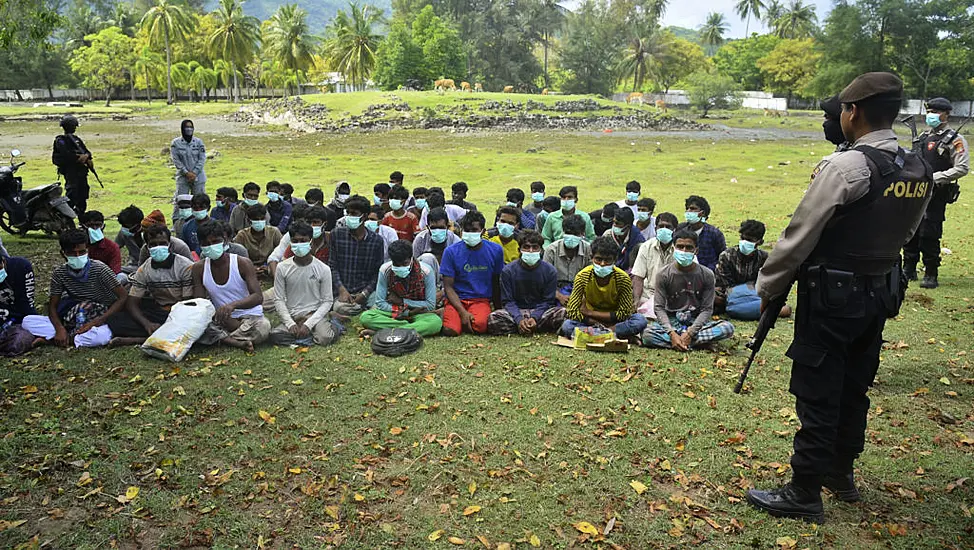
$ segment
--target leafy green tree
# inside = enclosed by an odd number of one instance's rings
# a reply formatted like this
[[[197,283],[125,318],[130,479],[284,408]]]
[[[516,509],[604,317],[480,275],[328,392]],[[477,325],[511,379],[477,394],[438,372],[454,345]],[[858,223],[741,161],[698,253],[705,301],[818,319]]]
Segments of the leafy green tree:
[[[746,19],[746,25],[745,36],[749,36],[749,23],[752,16],[757,20],[761,20],[761,13],[766,7],[763,0],[738,0],[735,6],[735,12],[739,15],[741,19]]]
[[[774,22],[784,14],[785,8],[780,0],[768,0],[765,5],[762,19],[768,29],[773,29]]]
[[[740,86],[730,78],[712,71],[699,71],[687,77],[682,84],[688,95],[692,106],[702,112],[705,118],[711,109],[737,109],[741,106]]]
[[[256,50],[259,39],[259,22],[256,17],[248,16],[244,14],[242,6],[243,2],[236,0],[220,0],[220,5],[215,14],[217,26],[213,33],[208,36],[207,43],[208,47],[218,59],[223,60],[229,64],[229,73],[232,78],[232,95],[234,103],[239,101],[239,87],[237,77],[237,65],[243,66],[252,58]]]
[[[129,83],[129,73],[134,61],[134,39],[125,35],[119,27],[109,27],[96,34],[86,36],[85,40],[90,46],[81,46],[72,53],[69,63],[72,69],[79,77],[83,78],[82,85],[88,88],[103,90],[106,96],[105,106],[109,106],[114,90]]]
[[[55,29],[62,23],[62,19],[58,12],[59,3],[52,0],[0,0],[0,21],[5,22],[0,28],[0,52],[12,47],[27,49],[31,45],[45,43]]]
[[[614,80],[615,54],[621,44],[616,22],[610,15],[606,3],[593,0],[585,0],[575,13],[568,18],[560,56],[562,67],[567,73],[564,90],[570,93],[587,93],[607,96],[611,94]]]
[[[811,37],[817,29],[817,17],[814,4],[806,4],[801,0],[791,0],[790,4],[784,11],[782,15],[775,20],[773,24],[774,32],[779,38],[794,39],[799,39]]]
[[[307,24],[307,13],[293,4],[286,4],[279,7],[273,16],[263,24],[263,45],[269,60],[273,60],[282,71],[304,72],[309,68],[312,62],[313,39]]]
[[[136,78],[135,87],[145,89],[147,102],[151,103],[151,91],[157,79],[154,77],[165,69],[165,61],[159,53],[152,50],[147,43],[135,48],[132,70]],[[138,38],[136,38],[136,44],[138,44]]]
[[[375,65],[376,52],[382,39],[376,28],[385,22],[382,12],[373,6],[368,4],[361,7],[353,1],[349,6],[349,11],[339,11],[326,31],[327,37],[324,44],[323,53],[326,62],[338,71],[354,86],[364,87],[365,81],[370,77]]]
[[[178,0],[157,0],[143,16],[140,24],[148,30],[150,38],[157,43],[161,38],[163,42],[166,54],[167,78],[167,104],[174,103],[172,76],[172,42],[183,38],[191,28],[191,18],[184,4]]]
[[[728,25],[725,17],[722,13],[712,12],[708,14],[706,21],[700,30],[700,39],[703,45],[708,46],[712,51],[724,43],[724,36],[728,29]]]
[[[395,21],[392,25],[389,33],[380,45],[376,54],[376,64],[373,76],[380,88],[387,90],[393,90],[402,85],[408,80],[415,79],[425,83],[427,76],[424,70],[422,49],[416,45],[412,38],[411,29],[402,21]]]
[[[719,73],[728,76],[748,90],[757,90],[765,88],[765,82],[756,61],[770,54],[781,40],[773,35],[767,34],[765,35],[753,35],[742,40],[734,40],[722,46],[715,54],[712,59]]]
[[[642,89],[644,82],[648,79],[656,79],[659,75],[659,69],[667,53],[673,39],[671,34],[663,32],[659,27],[654,27],[642,38],[638,37],[630,39],[618,64],[618,83],[631,79],[633,92]]]
[[[666,93],[675,84],[695,72],[708,70],[712,69],[712,63],[706,56],[702,48],[697,44],[684,39],[674,38],[668,42],[668,46],[654,77],[656,85]]]
[[[813,39],[796,40],[788,39],[780,42],[771,53],[757,61],[757,65],[762,72],[770,90],[775,93],[787,95],[789,103],[794,94],[803,97],[810,97],[807,89],[815,74],[818,63],[822,56],[817,50]]]
[[[444,20],[436,15],[432,7],[427,5],[416,17],[412,25],[412,39],[421,53],[422,65],[422,74],[421,78],[425,84],[431,84],[436,78],[460,78],[466,75],[466,60],[462,43],[457,32]]]

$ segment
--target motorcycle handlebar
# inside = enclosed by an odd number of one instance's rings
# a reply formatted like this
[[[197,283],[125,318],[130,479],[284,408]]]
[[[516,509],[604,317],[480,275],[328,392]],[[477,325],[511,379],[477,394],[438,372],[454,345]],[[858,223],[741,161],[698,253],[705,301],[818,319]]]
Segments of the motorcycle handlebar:
[[[16,163],[12,164],[12,166],[13,170],[17,170],[17,169],[25,164],[26,164],[25,160],[24,162]]]

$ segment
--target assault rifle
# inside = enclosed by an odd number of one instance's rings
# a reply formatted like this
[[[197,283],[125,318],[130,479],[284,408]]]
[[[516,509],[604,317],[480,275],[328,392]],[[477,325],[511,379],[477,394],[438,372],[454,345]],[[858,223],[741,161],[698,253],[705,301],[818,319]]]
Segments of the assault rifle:
[[[775,325],[779,315],[786,302],[792,286],[790,283],[787,290],[778,296],[768,301],[760,317],[756,331],[750,340],[746,345],[747,349],[751,350],[751,354],[733,390],[735,393],[740,394],[751,367],[754,361],[770,331]]]

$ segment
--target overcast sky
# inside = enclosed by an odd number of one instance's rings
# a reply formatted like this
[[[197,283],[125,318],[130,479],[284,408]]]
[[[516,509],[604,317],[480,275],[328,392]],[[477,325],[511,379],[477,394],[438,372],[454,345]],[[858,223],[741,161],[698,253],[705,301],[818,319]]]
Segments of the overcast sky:
[[[704,23],[709,12],[723,12],[729,23],[729,32],[726,38],[740,38],[745,36],[745,22],[739,19],[734,10],[735,0],[670,0],[662,24],[697,29]],[[820,25],[823,22],[832,4],[831,0],[805,0],[816,6]],[[572,10],[579,4],[581,0],[568,0],[561,3]],[[751,21],[750,31],[764,32],[765,30],[761,24]],[[785,0],[786,5],[790,2]]]

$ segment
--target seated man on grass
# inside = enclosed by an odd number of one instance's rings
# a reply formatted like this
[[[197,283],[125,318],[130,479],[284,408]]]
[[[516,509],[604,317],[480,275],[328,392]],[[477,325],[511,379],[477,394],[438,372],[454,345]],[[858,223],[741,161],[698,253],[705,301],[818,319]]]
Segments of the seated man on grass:
[[[0,356],[10,357],[19,355],[31,349],[35,337],[21,325],[25,317],[38,315],[35,309],[35,277],[32,263],[26,258],[8,256],[5,250],[0,250]]]
[[[705,223],[711,214],[711,208],[707,200],[700,196],[692,195],[685,200],[685,223],[680,225],[678,229],[687,228],[696,233],[698,237],[697,256],[697,261],[712,271],[716,268],[718,257],[726,248],[726,242],[723,233],[715,226]]]
[[[656,217],[656,228],[655,237],[650,239],[641,246],[635,260],[631,274],[633,283],[633,293],[637,311],[649,318],[655,319],[654,301],[656,276],[658,272],[668,265],[673,262],[673,233],[678,225],[678,221],[675,215],[671,213],[665,212]]]
[[[542,231],[545,241],[545,247],[562,237],[563,231],[562,224],[564,217],[574,214],[581,216],[586,223],[585,238],[591,242],[596,236],[592,221],[587,213],[576,208],[578,197],[578,189],[574,186],[565,186],[559,191],[560,203],[560,210],[552,213],[547,217]]]
[[[133,204],[119,212],[117,218],[120,228],[115,240],[123,256],[121,269],[123,274],[132,275],[142,263],[138,262],[141,247],[145,244],[142,234],[143,227],[142,222],[145,217],[143,211]]]
[[[730,318],[745,320],[759,320],[761,311],[761,300],[755,289],[758,273],[768,257],[768,253],[760,249],[766,229],[762,222],[755,220],[745,220],[739,228],[740,239],[738,246],[724,250],[719,257],[717,267],[714,272],[716,286],[714,308],[717,314],[725,312]],[[782,317],[790,316],[791,310],[786,304],[778,314]]]
[[[390,210],[388,203],[389,199],[389,193],[391,190],[391,186],[386,183],[378,183],[373,186],[373,193],[374,193],[372,206],[377,206],[382,207],[383,213],[381,217]]]
[[[410,196],[408,190],[401,185],[397,185],[390,190],[389,197],[389,205],[390,211],[382,218],[381,223],[385,226],[389,227],[395,231],[397,235],[397,239],[405,240],[409,242],[413,241],[415,234],[419,232],[418,219],[414,214],[406,211],[406,205]]]
[[[509,206],[502,206],[497,211],[497,215],[495,227],[488,230],[487,235],[489,241],[501,246],[503,253],[505,264],[515,261],[519,258],[519,253],[518,236],[520,228],[520,221],[517,208]]]
[[[174,210],[174,215],[172,227],[172,232],[177,235],[181,235],[183,226],[188,220],[192,218],[192,199],[193,195],[189,194],[181,194],[176,196],[176,206]]]
[[[198,228],[202,259],[193,266],[194,297],[208,298],[216,309],[215,315],[198,342],[204,345],[221,343],[250,352],[254,351],[254,346],[266,340],[271,328],[269,321],[264,317],[262,305],[263,297],[254,265],[249,259],[228,252],[229,247],[228,232],[224,223],[210,220]]]
[[[476,211],[477,207],[475,204],[466,200],[469,189],[467,184],[462,181],[457,181],[451,187],[451,195],[452,197],[450,202],[468,211]]]
[[[494,335],[519,334],[528,335],[540,332],[556,332],[565,319],[565,310],[555,298],[557,283],[557,273],[553,265],[541,260],[543,239],[540,234],[533,230],[524,230],[519,235],[520,258],[507,264],[501,273],[501,300],[504,308],[491,312],[488,322],[488,332]]]
[[[209,214],[212,219],[229,223],[232,212],[237,206],[238,195],[237,190],[231,187],[221,187],[217,189],[215,197],[215,204]]]
[[[109,346],[139,345],[166,321],[172,306],[181,301],[193,298],[192,261],[171,251],[171,233],[165,225],[155,224],[145,229],[143,233],[151,257],[130,278],[131,285],[125,305],[125,310],[109,318],[108,323],[113,336]]]
[[[620,249],[619,257],[615,265],[629,273],[644,239],[642,235],[634,225],[634,217],[632,209],[621,207],[615,211],[613,227],[604,234],[612,237]]]
[[[389,261],[388,252],[388,246],[393,242],[399,239],[396,230],[391,227],[386,225],[382,225],[382,220],[386,213],[382,206],[372,206],[364,223],[367,230],[378,235],[383,240],[383,262]]]
[[[536,216],[536,229],[539,229],[543,233],[543,229],[548,216],[560,209],[560,199],[556,196],[548,196],[542,202],[542,210]]]
[[[200,248],[197,232],[198,225],[210,220],[210,199],[204,192],[194,195],[191,203],[192,213],[192,218],[188,220],[183,224],[180,236],[190,249],[199,256]]]
[[[250,227],[239,231],[234,238],[234,242],[243,246],[247,251],[248,257],[256,268],[259,277],[270,273],[267,263],[271,254],[282,240],[282,235],[278,228],[266,222],[266,206],[258,204],[247,208],[247,213],[250,220]]]
[[[105,224],[103,213],[95,210],[88,210],[81,215],[79,220],[86,230],[89,242],[88,253],[90,258],[101,262],[108,266],[116,275],[120,282],[125,285],[128,281],[127,276],[122,272],[120,248],[116,243],[105,238],[104,232]]]
[[[592,222],[595,233],[600,236],[605,234],[606,231],[610,230],[614,223],[615,214],[619,207],[617,203],[613,202],[607,204],[602,208],[589,213],[590,218]]]
[[[657,319],[642,333],[642,343],[649,347],[670,348],[682,351],[700,347],[711,347],[718,341],[732,337],[734,333],[734,326],[727,321],[712,321],[715,287],[715,279],[712,270],[694,260],[697,249],[697,235],[693,230],[681,229],[674,236],[674,261],[661,270],[656,276],[654,304]]]
[[[88,252],[88,235],[80,230],[70,230],[60,233],[59,242],[62,256],[66,262],[54,268],[51,277],[48,308],[49,321],[52,326],[54,343],[63,348],[75,343],[75,337],[81,335],[85,341],[84,335],[93,329],[106,325],[109,319],[124,308],[127,296],[125,289],[118,281],[114,272],[105,264],[97,260],[90,259]],[[111,336],[96,330],[90,345],[106,345]],[[43,334],[32,331],[35,335],[50,338],[50,332]],[[100,335],[108,337],[103,340]]]
[[[523,208],[525,197],[524,191],[518,188],[512,188],[507,191],[506,200],[506,205],[517,209],[519,215],[520,227],[524,229],[536,229],[536,215],[533,213]]]
[[[199,257],[194,257],[193,251],[189,249],[188,245],[174,234],[170,238],[170,248],[173,253],[184,257],[192,261],[196,261]],[[164,215],[161,211],[157,209],[145,216],[141,223],[143,231],[150,226],[157,224],[166,225],[166,220]],[[140,266],[150,259],[149,248],[143,237],[143,243],[139,251],[138,261]]]
[[[345,316],[359,315],[365,308],[369,298],[376,288],[378,272],[383,263],[383,258],[385,247],[383,240],[377,234],[367,230],[364,223],[370,211],[369,203],[364,197],[356,195],[346,200],[344,223],[339,225],[330,233],[329,260],[334,286],[338,292],[333,309],[339,314]]]
[[[641,188],[640,182],[634,180],[627,182],[625,188],[625,199],[615,202],[619,208],[629,208],[635,216],[638,209],[638,201],[640,200]]]
[[[457,336],[464,332],[482,334],[486,332],[489,317],[492,311],[501,307],[499,281],[504,265],[502,248],[498,244],[481,239],[486,222],[482,212],[471,211],[461,220],[462,241],[447,248],[444,254],[440,268],[447,301],[443,316],[443,335],[448,336]]]
[[[637,336],[646,328],[647,322],[644,316],[636,312],[633,302],[631,278],[623,270],[615,266],[619,253],[619,247],[611,236],[603,236],[595,239],[591,244],[592,264],[582,269],[576,277],[566,310],[566,318],[559,331],[562,336],[573,338],[575,328],[599,327],[613,331],[617,339],[626,340]]]
[[[294,255],[279,264],[276,270],[273,289],[275,309],[283,322],[270,332],[270,340],[277,345],[308,345],[312,343],[322,346],[327,346],[337,341],[345,330],[341,322],[329,315],[334,302],[331,269],[311,254],[314,235],[313,227],[300,220],[292,223],[289,229],[291,240],[290,249]]]
[[[636,226],[643,236],[646,242],[652,238],[655,237],[656,219],[653,214],[656,207],[656,201],[650,197],[640,198],[637,203],[636,222]]]
[[[531,202],[528,206],[524,207],[524,209],[537,217],[543,210],[543,202],[546,197],[545,193],[546,189],[543,181],[535,181],[530,184]],[[541,227],[540,220],[537,221],[535,228],[540,231]]]
[[[413,189],[412,192],[413,204],[407,208],[407,212],[413,213],[417,220],[417,227],[420,218],[422,217],[423,212],[427,207],[428,188],[420,186]]]
[[[269,224],[279,230],[281,234],[287,233],[291,221],[293,209],[292,204],[284,198],[282,186],[279,182],[272,180],[265,185],[268,202],[266,208],[266,212],[270,217]]]
[[[591,264],[591,245],[583,239],[585,226],[584,221],[580,216],[567,216],[563,221],[563,237],[545,248],[543,260],[556,268],[557,280],[556,299],[562,307],[567,305],[575,278],[582,269]]]
[[[432,268],[436,276],[437,289],[442,291],[442,281],[439,272],[439,268],[445,249],[449,246],[462,241],[460,237],[453,232],[449,230],[450,224],[446,210],[442,208],[436,208],[428,213],[428,226],[417,235],[413,242],[413,255],[415,259],[428,265]]]
[[[230,227],[233,234],[250,227],[250,220],[247,213],[247,208],[260,204],[259,200],[261,192],[260,186],[253,182],[249,182],[243,186],[243,199],[241,204],[234,208],[230,215]],[[270,215],[266,214],[265,220],[270,222]]]
[[[437,296],[434,271],[428,265],[413,258],[412,244],[405,240],[396,240],[389,247],[390,262],[383,264],[379,271],[375,294],[375,307],[361,314],[360,321],[365,328],[363,335],[371,335],[375,331],[388,328],[410,328],[416,330],[421,336],[432,336],[440,333],[442,326],[442,319],[435,312]]]

